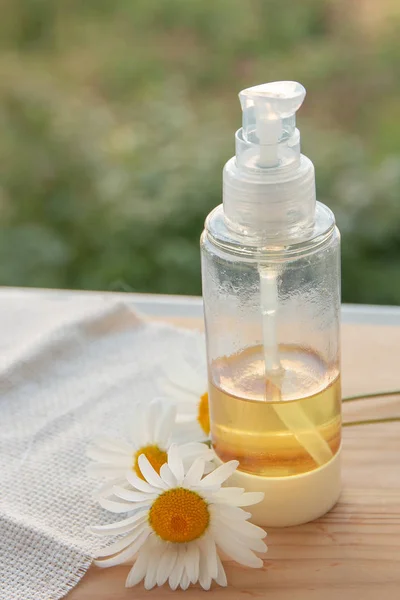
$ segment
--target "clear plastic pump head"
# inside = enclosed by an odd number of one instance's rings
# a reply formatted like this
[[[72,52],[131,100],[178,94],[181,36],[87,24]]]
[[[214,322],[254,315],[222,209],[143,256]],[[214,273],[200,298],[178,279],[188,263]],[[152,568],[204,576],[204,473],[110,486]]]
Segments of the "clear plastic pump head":
[[[239,95],[243,113],[243,126],[236,134],[236,155],[224,167],[224,212],[228,225],[242,234],[282,243],[303,235],[306,229],[312,226],[315,218],[315,183],[314,168],[312,162],[300,153],[300,135],[296,125],[296,112],[302,104],[306,94],[304,87],[297,82],[284,81],[263,84],[242,90]]]
[[[306,94],[305,88],[297,82],[285,81],[264,84],[245,89],[239,95],[243,113],[242,130],[242,136],[245,141],[259,146],[259,167],[273,167],[279,165],[278,148],[279,143],[292,137],[295,133],[295,114],[302,104]]]

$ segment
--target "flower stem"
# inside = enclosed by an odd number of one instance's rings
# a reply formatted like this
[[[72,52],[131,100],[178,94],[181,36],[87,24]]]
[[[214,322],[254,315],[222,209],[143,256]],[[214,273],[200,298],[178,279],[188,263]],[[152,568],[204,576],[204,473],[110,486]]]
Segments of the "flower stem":
[[[342,399],[343,402],[355,401],[365,399],[369,399],[381,397],[387,397],[391,396],[400,395],[400,390],[394,390],[392,391],[381,392],[373,393],[356,395],[348,397]]]
[[[373,419],[362,420],[346,422],[341,426],[345,427],[363,425],[374,424],[385,423],[396,422],[400,422],[400,417],[387,417],[389,418]]]

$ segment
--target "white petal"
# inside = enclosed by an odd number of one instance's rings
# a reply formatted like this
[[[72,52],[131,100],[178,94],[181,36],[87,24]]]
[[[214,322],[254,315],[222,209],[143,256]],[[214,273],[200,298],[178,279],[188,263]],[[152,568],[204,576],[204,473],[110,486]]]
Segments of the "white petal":
[[[184,552],[184,548],[180,545],[177,550],[178,555],[176,561],[174,568],[173,568],[169,577],[169,584],[172,590],[175,590],[179,586],[184,570],[184,557],[183,559]]]
[[[251,538],[243,537],[239,537],[238,539],[240,543],[244,542],[252,550],[256,552],[262,553],[266,553],[268,549],[267,545],[260,539]]]
[[[130,469],[125,475],[128,481],[132,486],[138,490],[149,493],[157,493],[159,488],[152,486],[147,482],[139,477]]]
[[[202,393],[204,393],[199,390],[198,392],[192,392],[189,390],[176,385],[172,382],[167,379],[158,382],[158,386],[162,393],[174,402],[186,402],[192,404],[198,404]]]
[[[218,555],[217,556],[218,572],[217,576],[215,580],[217,584],[223,587],[227,587],[227,580],[224,568],[220,559]]]
[[[171,471],[167,463],[165,463],[161,466],[160,471],[160,476],[168,486],[168,487],[172,488],[177,486],[177,482],[175,477]]]
[[[181,444],[187,442],[192,442],[193,440],[201,442],[209,439],[199,424],[197,418],[193,420],[175,424],[172,436],[173,440]]]
[[[193,543],[188,544],[187,549],[185,561],[185,570],[190,581],[193,585],[198,581],[199,575],[200,550],[197,542],[191,542]]]
[[[132,425],[132,440],[134,444],[136,449],[138,449],[146,445],[150,442],[150,438],[148,429],[147,410],[147,403],[143,402],[136,403],[135,420]]]
[[[251,512],[247,512],[241,508],[232,505],[221,503],[213,504],[213,496],[209,503],[209,510],[211,515],[215,515],[220,516],[221,514],[224,518],[228,518],[231,520],[246,520],[252,517]]]
[[[166,448],[168,447],[171,435],[174,427],[176,415],[176,409],[174,405],[169,402],[168,403],[164,402],[162,409],[162,413],[159,418],[155,425],[154,436],[154,441],[159,447]]]
[[[145,506],[150,506],[151,500],[147,502],[140,502],[133,504],[134,503],[117,502],[103,498],[99,498],[99,504],[105,509],[113,513],[117,514],[131,511]]]
[[[120,453],[124,455],[128,454],[132,452],[132,447],[126,442],[121,440],[117,440],[103,436],[98,438],[93,441],[93,445],[97,447],[111,452]]]
[[[201,587],[205,590],[209,590],[211,586],[212,580],[208,570],[207,561],[207,556],[201,550],[200,554],[199,575],[199,582]],[[217,575],[217,568],[216,573]]]
[[[209,474],[211,472],[216,468],[216,464],[215,463],[211,461],[207,461],[205,465],[205,474]]]
[[[106,498],[112,495],[113,486],[118,485],[122,486],[125,482],[124,477],[117,477],[107,482],[101,486],[94,492],[93,496],[97,501],[101,497]]]
[[[200,483],[200,487],[206,487],[210,486],[221,485],[225,480],[229,478],[236,469],[240,462],[233,460],[219,466],[212,472],[205,477],[203,479]]]
[[[180,585],[181,589],[183,590],[187,590],[189,586],[190,582],[189,578],[185,570],[182,574]]]
[[[247,537],[257,539],[261,539],[265,538],[267,534],[264,529],[255,525],[244,520],[233,519],[226,515],[221,511],[217,518],[226,524],[231,528],[233,532],[236,532]]]
[[[89,526],[88,529],[91,533],[101,536],[114,536],[120,534],[125,533],[134,529],[140,525],[147,520],[148,516],[148,510],[142,509],[134,515],[128,518],[118,522],[104,525],[94,526]]]
[[[162,425],[164,409],[164,405],[162,401],[158,399],[152,399],[147,405],[146,409],[147,429],[149,434],[149,438],[153,444],[156,443],[155,434],[156,430],[159,428],[160,422]]]
[[[126,549],[117,555],[110,558],[94,562],[98,567],[103,568],[114,566],[124,563],[124,562],[132,559],[141,547],[151,533],[151,528],[149,527],[142,531],[139,537]]]
[[[145,576],[148,568],[152,560],[153,554],[153,549],[156,542],[156,536],[152,533],[147,539],[143,545],[136,559],[135,563],[130,571],[125,583],[125,587],[132,587],[140,582]]]
[[[178,446],[175,444],[171,444],[168,453],[168,465],[176,479],[178,485],[181,485],[184,477],[184,470],[182,460],[180,455]]]
[[[164,549],[165,543],[160,540],[157,536],[153,536],[154,540],[152,540],[151,562],[149,561],[145,578],[144,582],[144,586],[146,590],[150,590],[156,585],[157,581],[157,571],[159,562]]]
[[[246,492],[236,501],[236,505],[239,506],[250,506],[256,504],[260,502],[264,499],[264,493],[262,492]]]
[[[235,527],[233,521],[228,524],[220,518],[216,518],[213,523],[214,527],[220,527],[224,531],[224,535],[228,535],[228,531],[231,539],[235,539],[235,543],[241,546],[246,547],[256,552],[262,553],[266,553],[267,547],[265,543],[259,537],[252,535],[247,532],[239,531],[239,529]],[[250,525],[249,523],[245,522],[241,522],[242,525]]]
[[[88,476],[97,479],[102,479],[107,478],[107,479],[119,477],[123,477],[126,469],[122,467],[94,463],[87,466],[87,472]]]
[[[201,456],[196,458],[201,458],[203,459],[205,463],[204,470],[204,475],[206,475],[210,473],[215,470],[216,466],[216,465],[212,460],[208,460],[203,457],[205,456]],[[194,459],[190,460],[184,459],[183,462],[185,473],[187,472],[194,460]],[[203,489],[206,490],[211,491],[214,493],[220,489],[220,485],[214,485],[216,486],[211,486]]]
[[[140,409],[137,405],[136,409],[136,413],[133,420],[130,424],[129,431],[129,436],[132,441],[133,452],[136,452],[138,448],[142,445],[141,441],[141,414]]]
[[[207,390],[207,379],[199,374],[182,356],[179,361],[171,362],[164,368],[164,373],[167,380],[171,385],[188,392],[188,394],[199,396]]]
[[[140,502],[152,500],[156,498],[158,494],[151,494],[143,492],[139,492],[126,489],[118,486],[114,486],[113,491],[114,495],[121,499],[136,503],[136,502]]]
[[[168,544],[167,542],[165,551],[160,560],[158,565],[157,572],[157,585],[160,586],[166,582],[170,575],[175,565],[177,558],[178,554],[177,549],[175,544]]]
[[[177,415],[177,420],[179,423],[182,418],[184,420],[188,418],[193,419],[197,418],[198,410],[199,399],[196,395],[196,401],[194,401],[194,398],[189,401],[178,401],[174,403],[176,407]]]
[[[248,548],[243,545],[239,545],[235,537],[230,534],[229,531],[220,527],[215,527],[213,530],[214,537],[217,544],[226,555],[240,564],[253,568],[258,568],[263,565],[263,561],[258,557]]]
[[[218,570],[217,561],[217,554],[216,545],[214,541],[210,535],[206,533],[205,535],[198,539],[198,543],[200,550],[202,556],[204,556],[207,572],[210,578],[216,578]]]
[[[141,534],[148,526],[144,521],[133,532],[118,540],[112,544],[107,547],[103,548],[97,552],[96,559],[100,558],[113,555],[120,552],[132,544]]]
[[[87,450],[86,454],[89,459],[99,462],[105,465],[112,465],[125,467],[131,461],[132,451],[126,454],[120,453],[116,453],[111,451],[105,450],[95,446],[90,446]]]
[[[145,542],[140,551],[133,566],[130,571],[126,580],[125,586],[128,588],[137,585],[145,576],[149,562],[153,559],[151,555],[152,551],[151,541],[153,536],[149,536],[148,540]]]
[[[192,460],[198,457],[201,457],[205,460],[211,460],[215,457],[215,453],[213,449],[208,447],[206,444],[198,442],[191,442],[180,445],[179,448],[180,454],[183,460],[187,459]]]
[[[234,496],[239,496],[246,492],[244,488],[237,487],[225,486],[223,486],[216,495],[220,496],[221,497],[228,498]]]
[[[198,486],[192,485],[191,490],[199,494],[206,502],[209,506],[209,507],[213,507],[217,505],[213,504],[214,492],[208,488],[203,489]]]
[[[190,488],[192,485],[196,486],[199,484],[202,477],[204,473],[205,463],[203,458],[197,458],[192,464],[184,478],[182,486]]]
[[[165,483],[154,469],[144,454],[141,454],[138,458],[138,462],[140,470],[143,475],[149,484],[157,488],[167,489],[167,485]]]
[[[244,489],[238,488],[225,487],[220,490],[216,493],[216,497],[224,502],[227,502],[236,506],[248,506],[256,504],[263,500],[264,496],[264,492],[244,492]]]
[[[167,374],[170,380],[177,384],[196,392],[200,390],[204,393],[207,389],[208,385],[206,367],[206,352],[205,339],[203,338],[201,349],[194,344],[190,343],[181,354],[178,360],[172,361],[167,365]],[[193,358],[196,364],[195,368],[192,363]],[[185,357],[190,357],[190,363]]]

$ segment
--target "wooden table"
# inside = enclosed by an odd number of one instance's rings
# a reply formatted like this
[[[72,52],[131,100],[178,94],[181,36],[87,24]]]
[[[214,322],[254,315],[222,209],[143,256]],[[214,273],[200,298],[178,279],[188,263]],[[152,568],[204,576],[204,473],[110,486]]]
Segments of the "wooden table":
[[[400,600],[400,422],[344,428],[343,467],[343,493],[337,506],[329,513],[317,521],[301,526],[283,529],[270,529],[268,539],[269,551],[262,570],[252,570],[229,564],[226,568],[229,584],[227,588],[213,587],[211,593],[230,600],[250,598],[263,598],[272,600]],[[400,327],[393,326],[358,324],[344,324],[343,329],[343,389],[344,395],[400,388]],[[127,590],[123,586],[130,566],[121,566],[102,571],[93,566],[77,587],[67,596],[67,600],[120,600],[170,597],[173,592],[166,586],[147,593],[142,586]],[[344,405],[344,421],[382,416],[400,415],[400,396],[378,400],[353,402]],[[180,319],[175,317],[168,320],[187,327],[200,326],[201,320],[191,318]],[[193,586],[186,593],[188,598],[201,598],[205,592]]]

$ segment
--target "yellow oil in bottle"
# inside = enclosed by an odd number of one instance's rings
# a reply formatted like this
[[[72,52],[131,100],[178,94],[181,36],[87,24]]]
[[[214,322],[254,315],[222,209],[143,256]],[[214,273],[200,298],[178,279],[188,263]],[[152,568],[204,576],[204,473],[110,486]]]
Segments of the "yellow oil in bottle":
[[[298,346],[282,345],[279,350],[282,369],[277,376],[266,378],[262,345],[248,348],[238,354],[220,358],[212,363],[210,372],[209,395],[212,443],[217,454],[223,462],[236,458],[240,463],[239,470],[258,475],[274,477],[296,475],[313,470],[329,461],[339,449],[341,440],[341,396],[340,379],[336,367],[329,368],[316,353]]]

